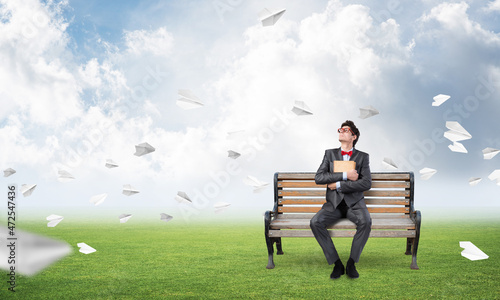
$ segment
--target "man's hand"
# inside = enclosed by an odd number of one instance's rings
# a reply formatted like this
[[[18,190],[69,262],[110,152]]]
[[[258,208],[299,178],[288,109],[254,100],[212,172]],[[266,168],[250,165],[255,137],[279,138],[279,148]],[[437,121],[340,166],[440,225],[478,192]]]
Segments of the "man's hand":
[[[352,181],[356,181],[357,180],[359,175],[358,174],[356,170],[354,169],[355,170],[351,170],[347,172],[347,179]]]
[[[326,186],[331,190],[335,190],[336,188],[336,182],[332,182],[334,183],[330,183]]]

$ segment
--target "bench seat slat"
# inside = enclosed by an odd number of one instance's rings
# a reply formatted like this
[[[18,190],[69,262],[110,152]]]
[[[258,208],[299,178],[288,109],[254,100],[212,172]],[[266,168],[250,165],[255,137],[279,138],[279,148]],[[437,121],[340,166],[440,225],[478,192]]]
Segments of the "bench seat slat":
[[[372,230],[370,233],[370,237],[381,237],[404,238],[415,238],[416,234],[415,230]],[[314,236],[311,230],[269,230],[269,236],[272,237],[314,237]],[[329,230],[330,237],[353,237],[356,232],[355,230]]]
[[[311,196],[315,196],[319,197],[321,196],[325,196],[325,190],[314,190],[278,190],[278,196],[282,197],[293,196],[291,197]],[[368,197],[372,196],[373,197],[405,197],[409,196],[409,191],[405,190],[370,190],[364,192],[364,195]]]
[[[390,219],[372,219],[372,229],[415,229],[415,224],[411,219],[407,218],[403,218],[397,219],[392,218]],[[310,229],[310,219],[278,219],[272,221],[270,225],[270,229]],[[331,229],[355,229],[356,225],[348,219],[342,219],[334,225],[327,228]]]
[[[290,214],[277,214],[274,220],[293,219],[310,219],[316,214],[314,213],[292,213]],[[387,214],[381,213],[371,213],[371,216],[372,220],[375,219],[392,219],[409,218],[409,214],[401,214],[391,213]]]
[[[314,213],[318,212],[321,208],[321,206],[279,206],[278,209],[278,213]],[[371,213],[409,213],[409,207],[368,207],[368,211]]]

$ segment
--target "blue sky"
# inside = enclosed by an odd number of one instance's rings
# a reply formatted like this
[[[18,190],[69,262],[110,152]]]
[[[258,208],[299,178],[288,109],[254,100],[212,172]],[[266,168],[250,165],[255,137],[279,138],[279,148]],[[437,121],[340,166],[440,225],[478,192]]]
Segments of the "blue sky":
[[[386,157],[392,158],[402,169],[416,173],[417,205],[428,209],[450,205],[484,207],[499,206],[500,187],[486,177],[500,166],[500,156],[485,161],[481,151],[487,147],[500,149],[500,1],[395,1],[387,3],[368,1],[77,1],[31,1],[0,1],[0,48],[0,100],[3,108],[0,117],[0,164],[1,169],[14,168],[18,173],[2,179],[2,183],[38,184],[32,196],[19,199],[22,209],[28,211],[42,209],[56,213],[83,208],[131,213],[139,208],[154,212],[166,212],[181,218],[214,216],[213,205],[218,202],[232,203],[227,213],[247,213],[257,217],[272,206],[272,187],[256,194],[242,180],[250,175],[270,184],[275,171],[316,171],[325,149],[338,147],[336,129],[346,119],[354,120],[362,132],[358,149],[370,153],[372,171],[385,171],[381,162]],[[443,135],[446,121],[457,121],[473,136],[464,142],[468,154],[451,152]],[[205,105],[201,108],[185,111],[175,104],[178,89],[190,89]],[[262,27],[257,14],[264,8],[288,10],[274,27]],[[178,191],[184,191],[198,202],[190,215],[173,199]],[[306,102],[313,112],[313,116],[295,116],[291,111],[295,100]],[[149,142],[157,151],[142,157],[134,156],[134,145]],[[368,119],[359,119],[359,108],[368,105],[376,107],[381,113]],[[91,196],[108,192],[108,199],[97,208],[88,203]],[[425,167],[436,169],[437,173],[429,180],[420,180],[418,171]],[[432,97],[438,94],[449,94],[451,99],[436,108],[432,106]],[[74,181],[63,183],[56,178],[59,168],[75,175]],[[129,198],[121,193],[123,184],[130,184],[142,192]],[[109,157],[121,165],[114,170],[103,167]],[[235,161],[227,157],[227,150],[239,151],[243,155]],[[469,177],[482,177],[478,186],[468,186]],[[246,130],[231,140],[227,132]]]

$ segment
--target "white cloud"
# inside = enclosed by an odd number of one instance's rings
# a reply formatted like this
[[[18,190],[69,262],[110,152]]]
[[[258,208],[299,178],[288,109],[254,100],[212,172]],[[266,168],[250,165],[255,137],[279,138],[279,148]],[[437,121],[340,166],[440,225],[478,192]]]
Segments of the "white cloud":
[[[18,51],[16,54],[23,58],[35,57],[39,55],[45,55],[54,58],[64,52],[64,48],[67,41],[67,35],[64,33],[68,25],[61,16],[61,12],[67,4],[64,0],[56,4],[53,3],[43,4],[36,0],[28,0],[26,1],[4,1],[0,9],[2,16],[2,20],[0,28],[0,40],[2,44],[8,42],[16,49],[23,49],[23,51]]]
[[[300,46],[303,56],[311,58],[316,57],[320,60],[323,59],[322,53],[331,56],[335,59],[337,68],[341,71],[347,71],[348,77],[352,83],[363,90],[368,91],[373,87],[370,84],[370,79],[379,74],[379,59],[370,46],[370,28],[374,26],[367,7],[360,5],[352,5],[342,6],[336,1],[331,1],[323,13],[319,14],[314,14],[301,22],[299,33],[302,42]]]
[[[481,24],[471,20],[467,13],[469,6],[466,2],[454,3],[450,3],[443,3],[431,9],[430,13],[424,14],[421,18],[421,22],[426,23],[436,21],[441,25],[444,30],[438,37],[443,37],[450,34],[454,37],[466,37],[486,43],[494,43],[498,44],[500,42],[500,38],[493,32],[488,31],[482,28]],[[425,33],[431,34],[440,32],[440,28]]]
[[[80,66],[79,71],[80,75],[79,73],[81,79],[84,84],[84,87],[93,88],[97,88],[101,87],[103,80],[101,79],[102,75],[100,73],[100,67],[98,62],[96,58],[92,58],[94,59],[89,60],[86,65],[82,66]]]
[[[489,2],[487,7],[486,10],[491,12],[500,11],[500,0],[494,0]]]
[[[2,165],[26,165],[35,168],[42,162],[50,161],[53,157],[53,151],[58,145],[57,137],[49,136],[34,139],[24,136],[25,122],[15,115],[11,115],[5,122],[3,127],[0,128],[0,143],[7,146],[1,148],[0,163]]]
[[[125,41],[129,52],[138,55],[146,55],[149,53],[160,56],[168,56],[171,52],[174,40],[172,35],[163,26],[155,31],[138,30],[125,32]]]
[[[0,60],[4,62],[0,68],[0,72],[2,103],[8,103],[0,114],[2,118],[13,113],[20,112],[26,116],[26,120],[38,124],[53,126],[58,126],[70,119],[80,115],[82,108],[79,99],[80,89],[72,73],[72,65],[68,58],[71,54],[66,50],[67,36],[65,32],[67,25],[60,15],[61,6],[42,5],[37,1],[31,1],[9,1],[4,3],[1,8],[4,21],[0,23]]]

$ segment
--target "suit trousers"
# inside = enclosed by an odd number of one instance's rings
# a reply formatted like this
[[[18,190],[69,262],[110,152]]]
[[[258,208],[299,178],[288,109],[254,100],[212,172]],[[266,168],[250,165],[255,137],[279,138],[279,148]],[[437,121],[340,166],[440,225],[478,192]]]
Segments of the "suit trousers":
[[[347,206],[343,199],[341,202],[333,211],[323,208],[311,219],[310,224],[311,229],[315,237],[322,249],[327,260],[330,265],[336,262],[339,258],[339,256],[334,245],[331,237],[328,232],[327,227],[334,224],[344,217],[356,224],[356,233],[353,238],[350,256],[355,262],[358,262],[362,251],[367,241],[370,234],[372,221],[364,200],[359,201],[351,207]]]

